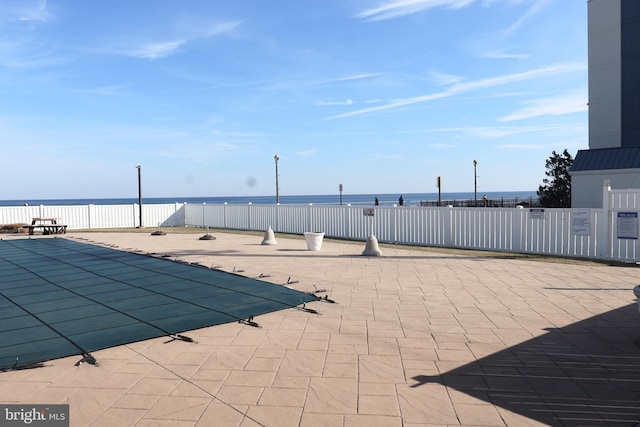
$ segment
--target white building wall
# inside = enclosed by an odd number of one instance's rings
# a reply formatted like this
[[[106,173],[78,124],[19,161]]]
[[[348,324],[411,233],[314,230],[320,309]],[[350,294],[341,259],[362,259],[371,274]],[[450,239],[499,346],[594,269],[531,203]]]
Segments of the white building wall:
[[[609,181],[611,188],[623,190],[636,189],[640,187],[640,169],[622,169],[618,170],[603,170],[574,172],[571,174],[572,184],[572,208],[602,208],[603,198],[602,190],[605,180]]]
[[[588,27],[589,85],[589,149],[621,147],[622,130],[621,125],[622,110],[621,75],[622,71],[621,50],[621,0],[588,0]]]

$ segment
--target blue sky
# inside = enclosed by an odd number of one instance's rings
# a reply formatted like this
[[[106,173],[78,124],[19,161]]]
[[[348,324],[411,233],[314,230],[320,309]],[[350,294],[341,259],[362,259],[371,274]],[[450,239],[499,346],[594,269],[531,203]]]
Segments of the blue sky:
[[[0,5],[0,134],[2,158],[0,199],[137,197],[137,168],[141,164],[144,197],[175,197],[270,195],[275,193],[275,154],[279,154],[280,195],[335,194],[342,183],[345,193],[391,193],[436,192],[436,178],[441,175],[443,192],[469,192],[474,190],[473,160],[477,160],[477,191],[535,191],[544,178],[545,161],[553,151],[588,149],[587,84],[587,6],[584,0],[327,0],[310,1],[110,0],[1,0]]]

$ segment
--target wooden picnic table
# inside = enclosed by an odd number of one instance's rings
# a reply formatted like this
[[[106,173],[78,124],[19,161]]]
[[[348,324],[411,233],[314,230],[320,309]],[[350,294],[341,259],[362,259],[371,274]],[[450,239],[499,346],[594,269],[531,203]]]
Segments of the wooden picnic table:
[[[59,224],[58,221],[61,218],[52,218],[34,217],[31,224],[23,227],[28,229],[29,235],[33,235],[36,228],[41,228],[44,235],[55,234],[61,234],[66,233],[67,225]]]

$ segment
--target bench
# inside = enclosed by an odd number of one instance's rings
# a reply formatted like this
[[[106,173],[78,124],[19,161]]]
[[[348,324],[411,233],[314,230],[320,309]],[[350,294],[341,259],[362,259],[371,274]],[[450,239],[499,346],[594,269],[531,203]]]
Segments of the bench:
[[[37,229],[42,229],[42,235],[61,234],[66,233],[67,225],[58,224],[58,218],[32,218],[32,222],[31,225],[24,225],[23,228],[27,229],[29,235],[33,235],[36,228]]]

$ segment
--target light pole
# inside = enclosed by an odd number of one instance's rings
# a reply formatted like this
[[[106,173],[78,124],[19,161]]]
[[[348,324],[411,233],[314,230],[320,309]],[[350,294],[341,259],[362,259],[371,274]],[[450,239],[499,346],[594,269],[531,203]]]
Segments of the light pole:
[[[477,206],[477,161],[475,160],[473,160],[474,168],[474,207]]]
[[[340,205],[342,205],[342,196],[343,188],[343,184],[339,184],[340,200]]]
[[[138,194],[139,214],[139,226],[141,229],[142,225],[142,204],[141,183],[141,167],[142,166],[138,165],[136,167],[138,171]]]
[[[278,154],[275,154],[274,158],[275,162],[275,175],[276,195],[276,204],[279,204],[279,187],[278,178],[279,180],[278,171],[278,164],[279,158]]]

